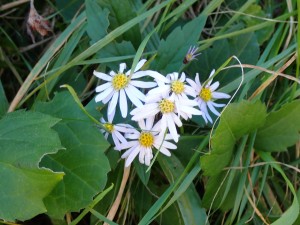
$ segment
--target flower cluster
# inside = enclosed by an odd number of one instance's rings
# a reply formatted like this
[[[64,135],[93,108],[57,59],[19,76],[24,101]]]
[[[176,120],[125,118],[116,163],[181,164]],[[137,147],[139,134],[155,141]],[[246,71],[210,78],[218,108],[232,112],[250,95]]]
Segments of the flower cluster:
[[[129,166],[138,155],[140,163],[149,166],[153,157],[153,149],[157,149],[161,153],[167,156],[171,155],[170,150],[174,150],[179,139],[177,128],[182,126],[182,120],[187,120],[192,118],[192,116],[202,116],[205,122],[214,122],[209,114],[209,110],[218,117],[220,114],[214,107],[223,107],[224,104],[216,104],[213,100],[225,98],[230,98],[230,95],[215,91],[219,86],[219,81],[212,84],[212,80],[215,70],[211,72],[209,80],[202,85],[198,74],[196,74],[195,81],[186,77],[184,71],[180,74],[176,72],[170,73],[165,76],[156,71],[148,70],[141,70],[147,60],[140,60],[133,72],[129,70],[125,72],[126,68],[125,62],[120,64],[118,72],[111,71],[109,74],[94,71],[94,75],[106,82],[96,87],[96,92],[99,92],[95,98],[96,102],[108,103],[107,112],[107,118],[108,122],[102,118],[100,120],[104,128],[102,131],[107,139],[110,133],[115,146],[115,150],[121,151],[126,150],[121,157],[126,159],[125,166]],[[115,116],[116,110],[120,111],[123,118],[127,118],[130,113],[132,121],[136,122],[137,127],[127,124],[113,124],[113,120]],[[139,79],[145,77],[152,77],[152,81],[143,81]],[[131,104],[136,108],[131,111]],[[145,88],[149,91],[145,95]]]

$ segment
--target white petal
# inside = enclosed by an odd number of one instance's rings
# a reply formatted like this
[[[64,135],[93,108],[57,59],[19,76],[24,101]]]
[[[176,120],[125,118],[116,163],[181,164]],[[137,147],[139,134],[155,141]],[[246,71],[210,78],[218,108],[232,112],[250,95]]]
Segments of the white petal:
[[[120,96],[119,103],[121,111],[122,116],[124,119],[127,115],[128,111],[127,103],[127,99],[125,93],[125,92],[122,88],[120,91]]]
[[[175,142],[178,142],[178,135],[176,127],[174,122],[171,116],[172,115],[166,115],[168,116],[167,119],[167,123],[169,131],[173,138]]]
[[[119,131],[120,132],[126,133],[130,133],[134,132],[134,129],[131,125],[127,124],[120,123],[115,125],[114,126],[115,130]]]
[[[214,103],[216,102],[211,102],[211,104],[215,107],[223,107],[227,104]]]
[[[214,83],[210,86],[210,90],[213,92],[219,87],[220,83],[218,81]]]
[[[108,83],[105,83],[101,85],[96,87],[95,91],[97,92],[101,92],[106,89],[113,86],[112,85],[109,81]]]
[[[183,71],[179,80],[182,82],[184,82],[186,78],[186,76],[184,72]]]
[[[183,104],[180,108],[182,111],[188,114],[193,115],[202,115],[202,112],[199,110],[192,107],[187,106],[183,106]]]
[[[196,93],[196,92],[192,87],[188,85],[184,85],[185,92],[188,96],[189,95],[193,97],[197,97],[195,96],[199,93]]]
[[[134,74],[133,73],[132,79],[134,79],[145,76],[150,76],[155,79],[160,81],[163,82],[167,83],[169,81],[166,77],[155,71],[149,70],[145,70],[147,71],[140,71]]]
[[[139,100],[141,99],[139,99],[135,96],[133,92],[131,92],[131,89],[127,88],[126,87],[125,91],[127,95],[130,100],[135,106],[139,107],[143,106],[143,103]]]
[[[137,121],[141,120],[142,119],[155,116],[159,111],[159,109],[155,108],[150,109],[152,110],[146,110],[134,115],[132,118],[132,120]]]
[[[127,133],[126,138],[130,139],[134,140],[133,139],[137,140],[135,139],[139,139],[140,135],[140,132],[133,132],[135,133],[128,134]]]
[[[144,147],[140,146],[139,157],[139,162],[142,164],[146,163],[145,162],[145,155],[146,151]]]
[[[142,101],[146,100],[145,99],[145,96],[142,92],[132,85],[129,84],[127,88],[126,87],[126,92],[128,92],[128,89],[132,94],[136,95],[134,96],[136,97]]]
[[[212,119],[209,114],[207,108],[207,104],[205,103],[206,104],[202,104],[200,109],[202,109],[200,110],[204,113],[202,115],[204,119],[206,122],[207,124],[207,120],[212,123]]]
[[[95,99],[96,102],[100,102],[101,101],[105,98],[111,93],[113,93],[113,88],[109,88],[107,89],[101,93],[96,96]]]
[[[126,160],[125,165],[125,167],[127,167],[132,163],[135,158],[139,153],[140,151],[139,146],[138,146],[134,149],[133,150]],[[123,159],[123,154],[122,157]]]
[[[119,92],[115,92],[109,104],[108,109],[108,114],[111,114],[116,107],[118,100],[119,96]]]
[[[162,146],[159,150],[161,153],[167,156],[171,156],[171,152],[167,149],[163,147]]]
[[[93,74],[97,77],[103,80],[110,81],[112,80],[112,77],[107,75],[107,74],[100,72],[94,71]]]
[[[131,146],[126,152],[122,154],[121,158],[127,158],[136,147],[137,145],[138,144]]]
[[[166,141],[164,141],[162,146],[168,149],[175,149],[178,147],[176,145],[170,142]]]
[[[149,166],[152,158],[153,158],[152,149],[151,148],[147,148],[145,154],[146,152],[145,157],[145,165]]]
[[[134,73],[133,72],[131,79],[135,79],[140,78],[148,75],[144,72],[146,71],[139,71]]]
[[[115,145],[115,149],[120,151],[121,150],[120,145],[120,143],[118,139],[114,133],[112,133],[112,138]]]
[[[160,121],[159,121],[161,125],[161,128],[159,132],[162,133],[163,137],[165,132],[166,132],[167,126],[167,119],[166,115],[163,115]]]
[[[127,141],[121,133],[117,131],[115,131],[112,133],[116,135],[115,136],[119,139],[118,140],[123,143],[127,143]]]
[[[212,111],[211,112],[217,116],[221,115],[220,114],[214,107],[211,103],[210,101],[208,102],[207,103],[208,108]]]
[[[186,78],[186,80],[198,95],[199,92],[199,88],[197,84],[192,80],[190,78]]]
[[[202,86],[199,78],[199,74],[197,72],[196,74],[195,81],[198,86]]]
[[[218,92],[213,92],[212,95],[213,98],[216,99],[227,99],[231,97],[230,95],[224,93]]]
[[[138,123],[139,127],[143,130],[146,130],[145,120],[143,119],[141,120],[139,120]]]
[[[126,68],[126,64],[125,63],[121,63],[119,66],[119,73],[124,73],[124,71]]]
[[[107,104],[109,102],[113,95],[115,91],[112,91],[107,97],[102,100],[103,104]]]
[[[157,83],[155,82],[151,82],[137,81],[133,80],[129,83],[132,85],[140,88],[151,88],[157,86]]]
[[[178,127],[181,127],[182,125],[182,123],[179,117],[173,113],[171,115],[172,119]]]
[[[146,120],[146,124],[145,129],[149,131],[153,130],[152,129],[155,117],[154,116],[152,117],[148,117]]]
[[[214,74],[215,73],[215,69],[213,69],[210,74],[209,77],[212,77]]]
[[[146,62],[148,60],[145,59],[143,59],[138,62],[136,67],[134,71],[135,72],[141,69]]]
[[[115,110],[116,112],[115,107],[111,113],[108,113],[108,111],[107,111],[107,115],[109,123],[112,123],[113,119],[115,115]]]

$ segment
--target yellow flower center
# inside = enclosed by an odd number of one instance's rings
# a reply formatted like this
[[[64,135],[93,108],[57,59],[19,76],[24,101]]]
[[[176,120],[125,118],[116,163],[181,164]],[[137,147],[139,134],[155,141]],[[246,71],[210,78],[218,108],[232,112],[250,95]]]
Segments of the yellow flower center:
[[[110,123],[107,123],[103,124],[103,125],[108,132],[111,133],[112,133],[112,132],[114,129],[114,125]]]
[[[171,86],[171,90],[176,94],[181,94],[184,90],[184,86],[183,82],[177,80],[173,82],[172,82]]]
[[[171,101],[166,99],[162,99],[164,100],[161,100],[159,104],[159,108],[162,114],[163,113],[167,113],[174,112],[175,106],[175,104]]]
[[[210,89],[208,88],[202,88],[202,89],[199,94],[199,97],[205,101],[206,102],[210,101],[212,98],[212,93]]]
[[[121,73],[118,74],[117,74],[113,77],[112,81],[112,85],[115,90],[119,91],[121,89],[125,88],[127,85],[129,81],[129,79],[125,74]]]
[[[143,132],[140,134],[139,141],[140,145],[142,145],[144,147],[151,147],[153,145],[154,141],[154,136],[149,132]]]
[[[186,59],[188,62],[191,61],[191,60],[193,56],[191,53],[187,53],[189,54],[186,54]]]

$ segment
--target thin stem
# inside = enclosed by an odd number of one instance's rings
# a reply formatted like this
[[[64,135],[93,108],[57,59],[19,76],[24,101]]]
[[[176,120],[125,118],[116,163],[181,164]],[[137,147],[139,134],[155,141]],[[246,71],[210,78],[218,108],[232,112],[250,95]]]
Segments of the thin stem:
[[[123,176],[119,190],[116,198],[107,216],[107,220],[108,219],[112,221],[114,221],[113,220],[120,205],[120,204],[126,184],[127,183],[130,172],[130,166],[126,167],[124,166]],[[104,223],[103,225],[109,225],[108,223]]]

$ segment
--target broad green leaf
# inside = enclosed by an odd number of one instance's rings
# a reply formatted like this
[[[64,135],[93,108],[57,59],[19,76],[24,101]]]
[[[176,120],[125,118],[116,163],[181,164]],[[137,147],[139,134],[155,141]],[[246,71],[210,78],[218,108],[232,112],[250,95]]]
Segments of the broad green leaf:
[[[204,171],[204,174],[210,176],[220,173],[223,168],[229,163],[232,158],[234,146],[237,140],[243,136],[257,129],[263,125],[265,121],[266,113],[266,107],[260,102],[250,103],[252,102],[242,101],[244,102],[230,104],[226,109],[222,115],[218,126],[211,140],[211,153],[207,155],[201,156],[201,166]]]
[[[7,111],[8,107],[8,103],[3,87],[1,80],[0,81],[0,119]]]
[[[60,142],[58,134],[51,128],[58,123],[59,119],[41,113],[35,112],[17,111],[6,115],[0,121],[0,175],[3,182],[0,182],[0,211],[0,218],[8,221],[21,220],[27,220],[39,214],[47,211],[45,206],[43,200],[60,180],[62,180],[63,173],[54,173],[47,169],[41,169],[38,165],[42,158],[46,155],[56,153],[59,149],[63,149]]]
[[[96,42],[102,38],[107,34],[107,29],[109,25],[108,16],[109,13],[107,9],[102,9],[96,1],[91,0],[87,0],[85,1],[87,20],[87,33],[91,40],[91,44],[95,43]]]
[[[183,28],[178,27],[171,32],[166,39],[161,41],[157,51],[157,55],[153,63],[153,68],[158,71],[162,73],[168,73],[178,71],[183,64],[183,60],[190,46],[195,45],[199,38],[206,21],[206,16],[199,16],[186,24]]]
[[[0,192],[2,193],[0,196],[0,218],[4,220],[11,221],[19,220],[22,221],[30,219],[39,214],[47,212],[47,210],[44,201],[45,196],[47,196],[55,186],[55,185],[63,179],[63,173],[55,173],[47,169],[40,169],[26,168],[17,166],[7,163],[0,162],[0,176],[3,182],[0,183]]]
[[[265,125],[258,130],[257,137],[255,143],[255,148],[259,150],[270,151],[272,152],[277,151],[283,151],[287,149],[287,147],[294,145],[299,140],[300,122],[300,118],[299,114],[300,110],[300,100],[296,100],[281,107],[278,111],[272,112],[267,116]]]
[[[0,121],[0,155],[1,153],[0,161],[6,163],[12,164],[16,166],[28,168],[37,168],[40,161],[43,156],[50,153],[54,153],[63,148],[61,145],[58,134],[51,128],[60,121],[59,119],[37,112],[15,111],[17,112],[10,113],[3,117]]]
[[[136,52],[131,42],[125,41],[120,42],[122,43],[118,43],[114,41],[114,42],[111,43],[103,48],[103,50],[98,53],[100,54],[96,54],[100,57],[98,58],[107,58],[121,56],[131,55],[135,55]],[[117,71],[119,70],[119,67],[120,61],[116,61],[118,62],[111,62],[110,61],[109,66],[112,70]],[[132,61],[131,59],[130,63],[128,62],[127,66],[129,66]]]
[[[207,217],[204,208],[202,208],[201,200],[193,184],[194,183],[184,183],[184,181],[174,195],[178,198],[177,201],[181,216],[185,224],[193,224],[198,225],[205,224],[206,218]],[[170,183],[172,183],[181,175],[184,170],[184,168],[181,163],[177,158],[174,154],[171,158],[164,157],[160,157],[159,160],[160,165]],[[179,192],[182,188],[184,191]],[[191,182],[194,180],[188,180]]]
[[[56,187],[44,200],[48,210],[48,214],[55,218],[62,218],[66,212],[78,211],[92,202],[94,196],[105,187],[107,179],[107,174],[110,169],[109,164],[104,152],[109,146],[107,142],[97,128],[80,108],[68,92],[62,92],[57,94],[51,102],[47,103],[37,103],[36,110],[50,114],[62,119],[54,128],[59,135],[63,145],[67,151],[62,151],[55,154],[49,155],[42,160],[41,165],[45,167],[50,168],[55,171],[62,171],[66,174],[63,179]]]
[[[196,73],[199,73],[201,81],[205,81],[208,77],[212,69],[217,69],[227,60],[233,55],[237,57],[242,63],[247,64],[255,64],[257,63],[260,51],[257,39],[254,33],[250,33],[246,34],[240,35],[239,36],[222,40],[215,41],[211,47],[206,49],[197,57],[199,59],[193,61],[188,69],[191,78],[194,78]],[[222,90],[223,84],[231,83],[231,81],[235,79],[238,81],[233,89],[236,90],[241,80],[242,73],[240,68],[232,68],[221,71],[220,73],[214,80],[218,81],[222,84],[220,91]],[[237,62],[233,59],[232,64],[237,64]]]
[[[130,2],[131,1],[108,0],[101,0],[97,2],[104,8],[104,7],[108,9],[110,13],[109,15],[110,29],[115,29],[120,26],[134,18],[138,16],[137,15],[133,7]],[[122,34],[117,40],[120,41],[130,41],[136,49],[139,45],[141,41],[141,36],[140,32],[139,27],[140,26],[136,25],[129,30]]]

